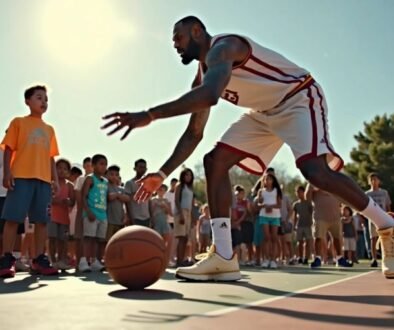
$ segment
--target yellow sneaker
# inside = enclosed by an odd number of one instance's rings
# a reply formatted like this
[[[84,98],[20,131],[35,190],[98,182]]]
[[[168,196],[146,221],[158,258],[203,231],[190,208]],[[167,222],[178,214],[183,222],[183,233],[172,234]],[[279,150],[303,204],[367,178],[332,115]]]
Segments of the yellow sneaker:
[[[202,259],[195,264],[189,267],[180,267],[176,269],[175,276],[180,279],[192,280],[197,281],[236,281],[241,279],[241,275],[237,258],[237,257],[234,253],[233,257],[229,260],[225,259],[216,253],[216,249],[213,244],[210,250],[206,255],[205,258]]]
[[[376,231],[379,235],[379,240],[381,244],[382,252],[382,271],[384,276],[388,279],[394,279],[394,227],[378,230]]]

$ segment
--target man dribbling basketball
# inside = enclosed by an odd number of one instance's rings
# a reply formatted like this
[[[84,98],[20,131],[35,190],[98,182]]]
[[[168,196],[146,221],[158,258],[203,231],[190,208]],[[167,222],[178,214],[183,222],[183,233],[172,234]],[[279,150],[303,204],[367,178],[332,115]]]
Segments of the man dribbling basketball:
[[[204,164],[207,183],[208,200],[212,218],[213,247],[206,257],[191,267],[181,267],[176,270],[176,276],[183,279],[229,281],[241,279],[237,258],[232,251],[230,225],[231,188],[228,171],[235,164],[254,174],[262,174],[284,142],[289,145],[296,159],[296,164],[306,179],[315,186],[336,195],[375,223],[382,243],[382,272],[388,278],[394,278],[394,241],[393,234],[394,220],[369,198],[363,192],[349,177],[337,172],[343,165],[343,161],[335,152],[329,140],[327,124],[327,107],[322,90],[309,73],[277,53],[259,45],[249,38],[231,34],[213,36],[209,35],[203,23],[193,15],[176,22],[173,32],[174,46],[181,57],[184,65],[195,60],[199,61],[198,71],[191,90],[176,100],[144,111],[132,113],[116,113],[103,117],[109,120],[102,128],[114,127],[109,135],[127,127],[122,139],[126,138],[132,129],[150,124],[153,120],[191,113],[189,124],[177,144],[173,153],[157,173],[150,173],[140,181],[141,185],[134,198],[145,200],[162,184],[163,180],[189,157],[203,137],[203,132],[208,119],[211,106],[216,105],[220,97],[234,104],[251,109],[226,131],[212,151],[205,155]]]

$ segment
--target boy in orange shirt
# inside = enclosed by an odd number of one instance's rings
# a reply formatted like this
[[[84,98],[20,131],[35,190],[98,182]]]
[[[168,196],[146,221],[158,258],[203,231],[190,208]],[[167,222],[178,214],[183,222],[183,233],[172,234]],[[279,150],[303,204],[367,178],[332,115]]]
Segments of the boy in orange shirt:
[[[51,192],[51,183],[55,192],[58,188],[58,180],[55,167],[54,156],[58,155],[58,147],[53,127],[45,123],[42,119],[42,115],[46,112],[48,105],[46,86],[33,86],[25,91],[24,95],[26,104],[30,109],[30,115],[23,117],[14,118],[11,122],[0,146],[5,150],[4,157],[4,173],[3,186],[8,190],[1,218],[5,219],[3,238],[3,255],[0,259],[0,278],[15,277],[15,259],[12,253],[19,223],[23,223],[28,214],[30,222],[35,223],[35,242],[37,257],[32,261],[31,271],[43,275],[53,275],[59,272],[51,266],[47,257],[44,253],[47,236],[47,223],[50,219]]]

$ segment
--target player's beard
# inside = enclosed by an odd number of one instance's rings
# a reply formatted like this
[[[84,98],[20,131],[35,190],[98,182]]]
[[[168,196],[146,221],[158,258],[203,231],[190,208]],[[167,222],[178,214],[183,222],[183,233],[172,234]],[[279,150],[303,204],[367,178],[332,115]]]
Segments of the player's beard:
[[[190,38],[190,40],[188,46],[186,50],[182,55],[182,62],[185,66],[186,65],[190,63],[194,60],[198,60],[199,58],[200,50],[201,48],[199,44],[192,39],[194,38]]]

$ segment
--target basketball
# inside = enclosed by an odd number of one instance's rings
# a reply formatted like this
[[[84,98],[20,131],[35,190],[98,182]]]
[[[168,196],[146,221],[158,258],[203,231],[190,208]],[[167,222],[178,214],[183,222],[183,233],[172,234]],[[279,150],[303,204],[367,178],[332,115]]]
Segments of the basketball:
[[[127,288],[133,290],[140,290],[151,285],[157,281],[165,270],[167,263],[165,251],[165,244],[161,236],[153,230],[146,227],[136,225],[132,225],[124,228],[114,234],[108,242],[105,251],[105,265],[108,272],[114,281]]]

